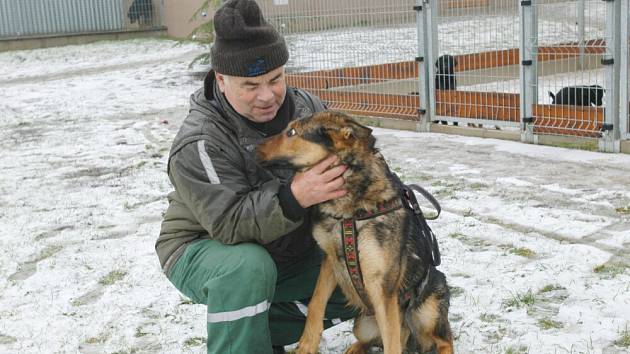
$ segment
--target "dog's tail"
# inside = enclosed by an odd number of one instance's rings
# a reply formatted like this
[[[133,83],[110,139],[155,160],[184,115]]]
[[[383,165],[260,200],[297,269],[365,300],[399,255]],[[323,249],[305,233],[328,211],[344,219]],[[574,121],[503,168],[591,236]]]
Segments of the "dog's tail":
[[[552,102],[553,103],[555,103],[555,95],[550,91],[548,91],[550,98],[551,96]]]

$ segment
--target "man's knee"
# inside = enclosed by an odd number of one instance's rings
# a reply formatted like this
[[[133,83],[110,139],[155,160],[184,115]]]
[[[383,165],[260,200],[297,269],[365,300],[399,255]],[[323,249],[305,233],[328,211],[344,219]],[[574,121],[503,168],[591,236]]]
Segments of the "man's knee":
[[[247,288],[254,292],[264,292],[266,297],[273,296],[277,276],[275,264],[266,250],[258,244],[244,243],[233,245],[225,245],[213,240],[203,240],[189,246],[191,248],[180,258],[168,277],[180,291],[197,302],[206,302],[207,294],[211,291],[215,293],[217,289]]]
[[[277,272],[275,264],[268,252],[260,245],[252,243],[242,243],[242,244],[231,246],[237,249],[233,253],[233,257],[236,257],[235,269],[233,271],[233,275],[237,277],[243,277],[247,280],[253,282],[264,282],[270,285],[275,286],[277,276]]]

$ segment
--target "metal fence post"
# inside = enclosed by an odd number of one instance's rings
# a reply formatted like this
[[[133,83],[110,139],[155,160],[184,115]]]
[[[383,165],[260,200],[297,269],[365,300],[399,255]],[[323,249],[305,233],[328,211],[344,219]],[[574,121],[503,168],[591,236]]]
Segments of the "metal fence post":
[[[605,68],[605,86],[606,92],[605,96],[606,100],[605,105],[604,119],[602,136],[599,141],[599,150],[603,152],[620,152],[619,109],[619,100],[620,48],[621,17],[620,19],[621,4],[621,0],[606,0],[606,23],[605,28],[606,48],[606,52],[602,60]]]
[[[629,85],[628,70],[630,50],[628,42],[630,38],[628,17],[630,14],[630,7],[628,1],[621,1],[620,36],[620,57],[619,64],[620,68],[619,83],[619,118],[619,130],[622,139],[630,139],[630,115],[628,104],[630,99],[629,94]]]
[[[425,60],[426,62],[429,99],[428,105],[429,111],[428,119],[435,120],[436,116],[436,89],[434,83],[436,72],[435,61],[438,55],[438,26],[437,22],[438,6],[437,0],[423,0],[426,8],[425,14],[427,21],[426,44],[425,46],[426,56]]]
[[[520,39],[519,55],[520,63],[520,80],[521,90],[520,101],[521,141],[529,143],[537,143],[537,138],[533,133],[534,123],[533,107],[537,102],[537,48],[538,42],[537,27],[536,0],[521,0],[519,9],[520,23],[520,29],[519,33]]]
[[[430,108],[429,81],[429,72],[427,66],[427,51],[426,49],[428,26],[426,15],[426,7],[423,0],[416,0],[416,5],[413,7],[416,12],[417,41],[418,49],[416,60],[418,71],[419,114],[420,120],[417,126],[417,130],[421,132],[426,132],[430,131],[430,123],[432,119]]]
[[[580,52],[580,61],[579,59],[580,66],[580,70],[584,70],[584,47],[586,46],[586,42],[584,40],[584,11],[586,10],[584,6],[584,0],[578,0],[577,8],[578,28],[578,44]]]

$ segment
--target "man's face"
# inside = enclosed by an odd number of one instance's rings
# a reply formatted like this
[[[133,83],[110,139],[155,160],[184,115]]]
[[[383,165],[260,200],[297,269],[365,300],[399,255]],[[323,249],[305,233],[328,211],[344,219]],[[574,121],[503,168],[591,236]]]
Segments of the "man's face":
[[[263,75],[255,77],[241,77],[231,76],[215,73],[218,85],[220,90],[226,97],[228,101],[237,112],[247,118],[255,122],[260,123],[271,121],[275,116],[280,107],[284,101],[286,93],[286,83],[284,73],[284,65]]]

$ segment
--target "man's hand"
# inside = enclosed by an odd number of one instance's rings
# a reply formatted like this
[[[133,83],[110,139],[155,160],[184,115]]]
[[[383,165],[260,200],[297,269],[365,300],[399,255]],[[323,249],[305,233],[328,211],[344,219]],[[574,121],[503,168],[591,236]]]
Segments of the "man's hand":
[[[304,208],[323,202],[341,197],[347,193],[343,186],[345,182],[341,175],[346,171],[347,167],[343,165],[336,166],[329,169],[328,168],[338,162],[338,156],[330,155],[308,170],[296,174],[294,177],[290,187],[293,194],[298,203]]]

